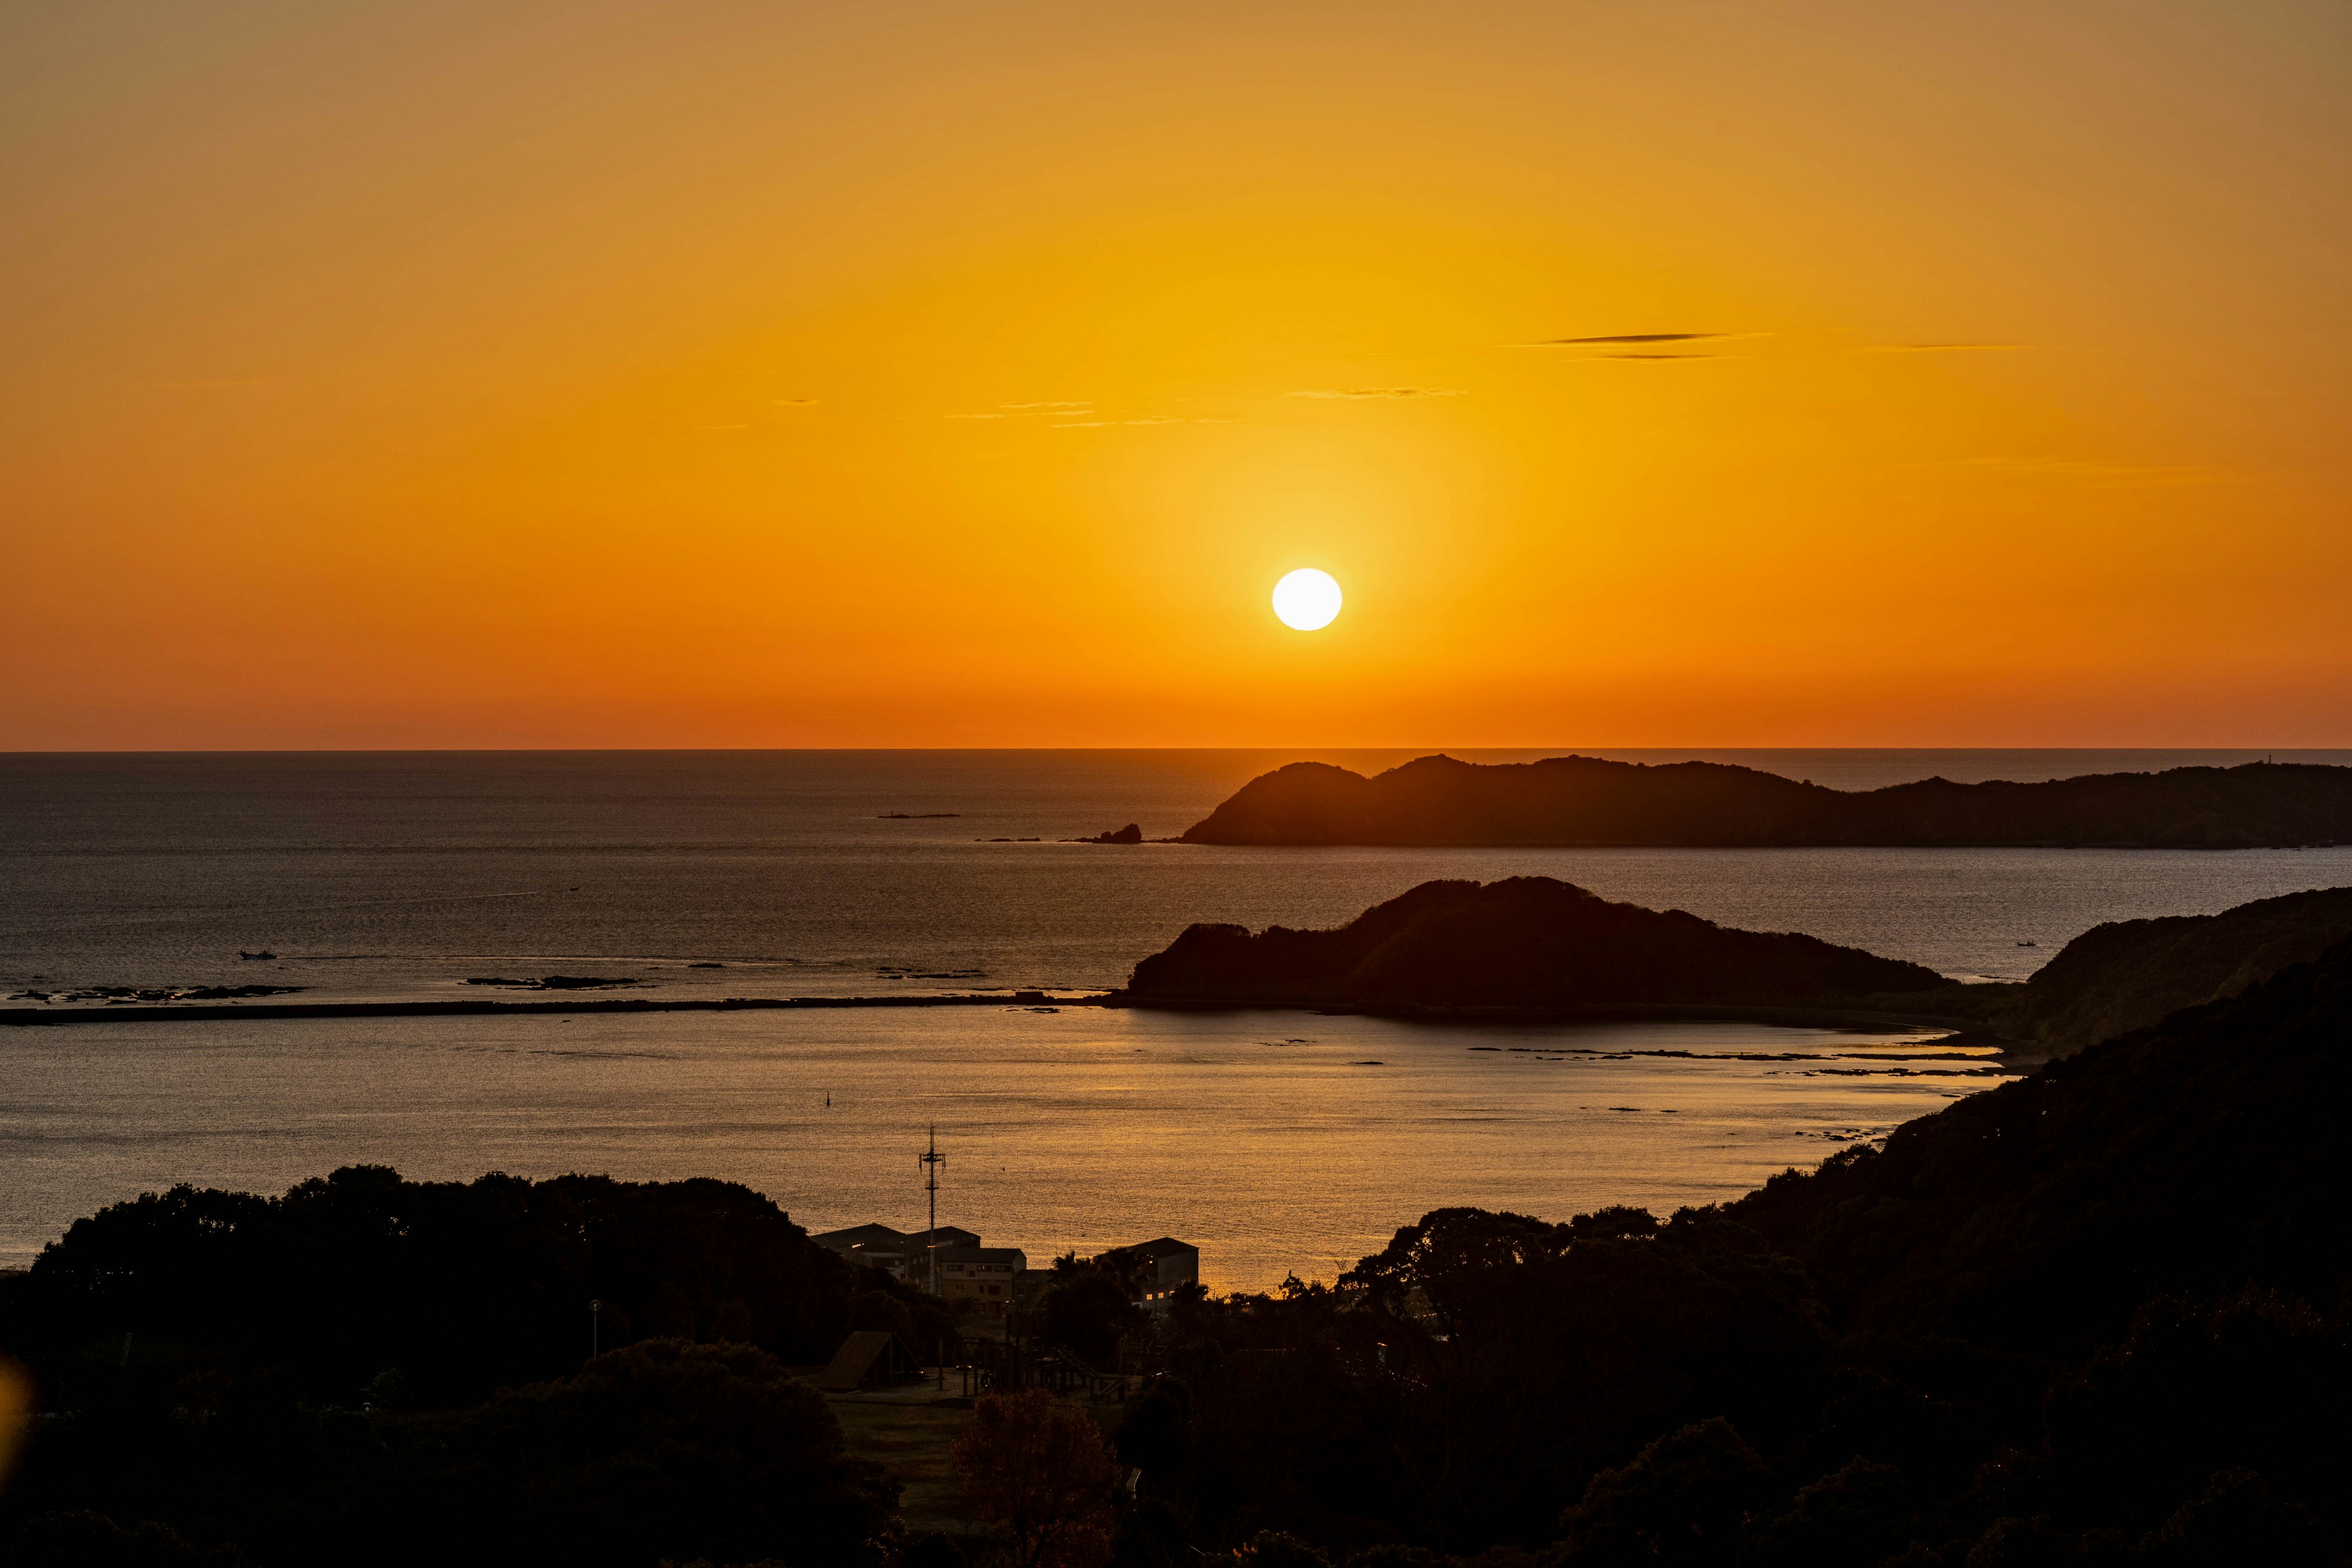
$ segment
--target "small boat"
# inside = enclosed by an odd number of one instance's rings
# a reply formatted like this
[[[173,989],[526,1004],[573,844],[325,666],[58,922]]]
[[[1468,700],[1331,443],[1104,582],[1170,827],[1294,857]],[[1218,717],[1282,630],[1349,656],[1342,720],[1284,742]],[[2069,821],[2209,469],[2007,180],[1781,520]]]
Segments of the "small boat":
[[[241,960],[250,961],[275,960],[278,956],[274,952],[268,950],[254,952],[247,952],[240,950],[239,955]]]

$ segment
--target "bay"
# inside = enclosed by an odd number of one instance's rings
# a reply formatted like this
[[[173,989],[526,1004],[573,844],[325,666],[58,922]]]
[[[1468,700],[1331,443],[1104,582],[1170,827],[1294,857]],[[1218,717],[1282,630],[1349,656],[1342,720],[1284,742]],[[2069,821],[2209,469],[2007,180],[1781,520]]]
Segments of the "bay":
[[[179,1182],[271,1193],[346,1163],[388,1164],[415,1178],[468,1180],[492,1169],[537,1178],[579,1170],[644,1181],[709,1175],[749,1184],[817,1231],[877,1220],[916,1229],[927,1220],[917,1156],[934,1126],[946,1155],[940,1219],[1027,1251],[1032,1261],[1173,1234],[1203,1248],[1203,1277],[1217,1289],[1271,1288],[1289,1272],[1328,1279],[1428,1209],[1464,1203],[1559,1217],[1622,1201],[1658,1210],[1723,1199],[1994,1082],[1991,1059],[1903,1031],[1856,1034],[1718,1023],[1467,1028],[1294,1012],[1161,1014],[1114,1009],[957,1008],[853,1012],[299,1020],[257,1027],[232,1022],[115,1023],[6,1032],[7,1089],[0,1100],[0,1264],[21,1265],[79,1214]]]
[[[1057,842],[1136,821],[1153,837],[1176,834],[1254,775],[1303,756],[1375,770],[1417,752],[1302,752],[168,754],[0,757],[0,985],[10,991],[271,983],[320,1001],[481,997],[469,980],[565,973],[633,982],[624,994],[667,997],[1103,989],[1194,921],[1330,925],[1433,877],[1559,876],[1617,898],[1757,929],[1801,931],[1970,978],[2022,979],[2078,932],[2108,919],[2208,912],[2274,893],[2352,883],[2352,851],[1271,849]],[[1633,1025],[1518,1034],[1298,1015],[1183,1015],[981,1008],[940,1011],[129,1025],[0,1030],[0,1264],[21,1264],[79,1214],[180,1180],[270,1191],[353,1161],[437,1178],[595,1170],[642,1180],[706,1174],[749,1182],[815,1226],[917,1219],[915,1147],[934,1121],[955,1163],[953,1221],[1043,1257],[1171,1232],[1199,1243],[1221,1289],[1335,1271],[1432,1206],[1467,1202],[1559,1217],[1615,1201],[1667,1208],[1722,1198],[1996,1081],[1927,1039],[1721,1025]],[[1927,776],[2034,778],[2251,760],[2251,752],[1598,752],[1651,763],[1703,755],[1854,789]],[[2277,752],[2278,760],[2344,763],[2352,753]],[[1458,752],[1474,761],[1518,760],[1554,752]]]

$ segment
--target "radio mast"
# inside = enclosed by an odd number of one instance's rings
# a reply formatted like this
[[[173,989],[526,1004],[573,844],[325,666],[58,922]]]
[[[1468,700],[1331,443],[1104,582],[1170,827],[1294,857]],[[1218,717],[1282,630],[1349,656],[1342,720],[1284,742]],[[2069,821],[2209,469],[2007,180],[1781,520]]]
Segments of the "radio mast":
[[[939,1294],[938,1265],[936,1253],[937,1196],[939,1186],[939,1167],[944,1163],[946,1156],[939,1152],[936,1146],[936,1124],[929,1128],[929,1148],[918,1158],[925,1173],[925,1189],[929,1197],[929,1229],[927,1235],[927,1255],[929,1258],[929,1291],[936,1298]]]

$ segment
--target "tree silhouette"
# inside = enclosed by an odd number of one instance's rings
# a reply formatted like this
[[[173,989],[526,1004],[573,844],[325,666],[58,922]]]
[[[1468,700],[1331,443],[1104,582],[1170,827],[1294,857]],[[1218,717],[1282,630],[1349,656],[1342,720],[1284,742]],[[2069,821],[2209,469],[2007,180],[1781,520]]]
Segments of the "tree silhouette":
[[[951,1455],[977,1513],[1003,1531],[1011,1568],[1100,1568],[1110,1557],[1116,1518],[1113,1503],[1119,1470],[1099,1428],[1084,1412],[1059,1403],[1043,1389],[982,1397],[977,1405],[973,1427],[955,1443]]]

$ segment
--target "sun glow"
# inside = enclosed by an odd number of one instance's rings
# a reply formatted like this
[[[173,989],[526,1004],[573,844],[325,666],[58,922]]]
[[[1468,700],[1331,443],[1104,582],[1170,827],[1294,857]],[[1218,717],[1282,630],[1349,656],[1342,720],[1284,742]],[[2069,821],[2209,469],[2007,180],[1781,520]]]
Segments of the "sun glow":
[[[1285,625],[1301,631],[1318,630],[1330,624],[1341,610],[1342,599],[1340,586],[1332,576],[1318,569],[1305,568],[1287,573],[1276,585],[1271,598],[1275,614]]]
[[[471,5],[309,5],[224,0],[108,29],[89,7],[0,5],[0,60],[43,90],[0,95],[7,216],[43,242],[8,256],[0,335],[0,512],[21,594],[0,620],[0,750],[1035,746],[1998,746],[2352,743],[2352,570],[2351,352],[2340,257],[2352,253],[2352,65],[2340,5],[1889,6],[1827,0],[1777,6],[1080,6],[913,0],[886,25],[824,6]],[[1346,566],[1349,622],[1268,616],[1266,570]],[[1934,584],[1937,634],[1855,647],[1858,606],[1899,603]]]

